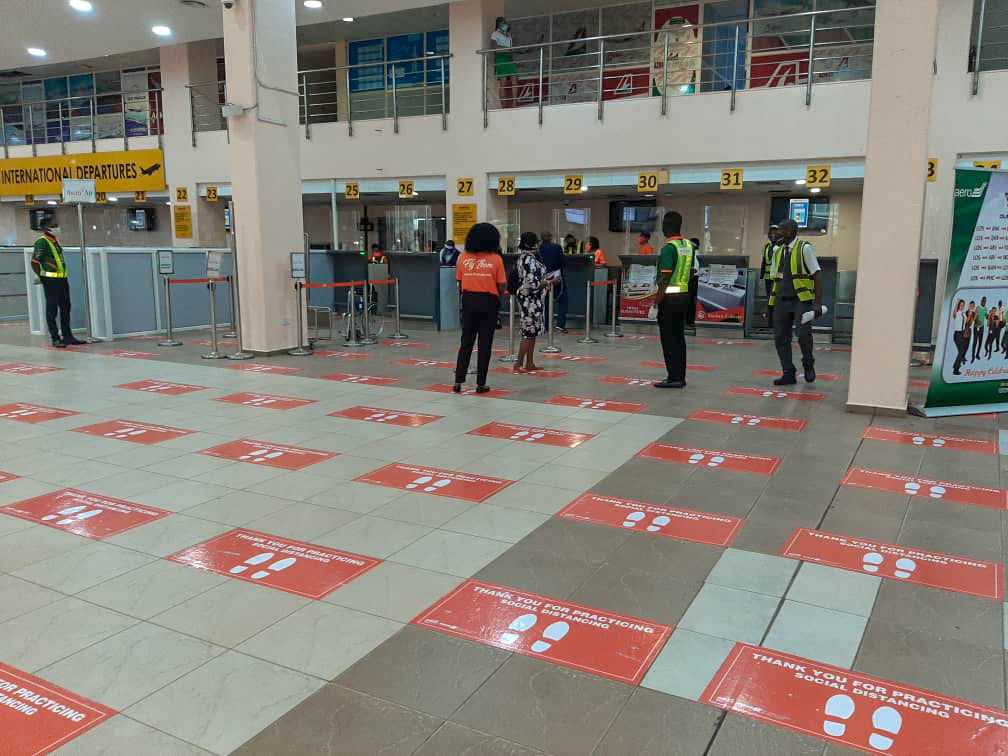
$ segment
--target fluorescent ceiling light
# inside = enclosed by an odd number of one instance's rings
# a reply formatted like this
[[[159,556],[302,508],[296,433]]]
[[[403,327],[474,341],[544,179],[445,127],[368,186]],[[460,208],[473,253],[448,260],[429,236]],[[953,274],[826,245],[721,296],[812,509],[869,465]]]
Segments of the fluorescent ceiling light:
[[[28,47],[27,52],[31,55],[35,57],[46,57],[47,53],[44,49],[40,48],[32,47]]]
[[[48,199],[47,204],[50,205],[54,206],[58,204],[59,203],[55,200],[49,200]]]
[[[317,9],[322,8],[322,4],[321,0],[304,0],[304,7],[312,9]]]
[[[345,22],[350,23],[354,22],[354,17],[343,17],[341,20]]]
[[[114,196],[108,196],[107,199],[108,201],[113,202],[117,202],[118,200],[118,198]]]
[[[587,192],[589,189],[589,187],[585,185],[583,185],[580,190],[582,192]]]
[[[821,192],[821,188],[817,187],[816,187],[809,189],[810,193],[817,193]]]
[[[796,186],[797,185],[801,186],[806,184],[806,180],[804,179],[799,179],[794,182]]]
[[[156,25],[151,28],[151,30],[155,35],[164,37],[169,36],[173,33],[170,27],[162,25]]]
[[[75,10],[81,12],[89,12],[93,10],[93,4],[87,0],[69,0],[70,7]]]

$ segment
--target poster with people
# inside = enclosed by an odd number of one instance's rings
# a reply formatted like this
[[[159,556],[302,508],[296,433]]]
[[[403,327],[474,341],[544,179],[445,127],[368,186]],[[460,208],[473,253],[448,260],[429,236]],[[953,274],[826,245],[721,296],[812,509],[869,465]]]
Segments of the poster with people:
[[[914,410],[928,417],[1008,410],[1008,212],[1008,172],[977,169],[956,169],[952,236],[946,284],[931,381],[924,408]]]
[[[669,95],[691,94],[696,91],[701,65],[701,42],[698,32],[700,8],[698,3],[655,8],[654,17],[654,35],[651,54],[650,77],[653,96],[661,96],[663,86],[667,84]],[[666,38],[668,43],[668,59],[665,61],[666,47]]]

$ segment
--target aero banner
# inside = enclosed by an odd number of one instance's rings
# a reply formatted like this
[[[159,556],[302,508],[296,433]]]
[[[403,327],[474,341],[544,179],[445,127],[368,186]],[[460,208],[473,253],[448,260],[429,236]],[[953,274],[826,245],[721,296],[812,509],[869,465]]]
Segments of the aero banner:
[[[956,169],[953,224],[947,277],[936,350],[930,385],[922,414],[930,417],[1002,410],[1008,400],[1008,355],[1005,346],[1005,324],[1008,305],[1008,172],[976,169]]]

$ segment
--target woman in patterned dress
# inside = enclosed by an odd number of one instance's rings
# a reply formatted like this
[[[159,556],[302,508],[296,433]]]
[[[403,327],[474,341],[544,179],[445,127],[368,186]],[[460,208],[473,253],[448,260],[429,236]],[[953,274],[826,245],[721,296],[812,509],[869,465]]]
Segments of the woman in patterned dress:
[[[521,235],[519,243],[519,258],[516,264],[520,283],[515,295],[520,317],[521,340],[513,370],[535,371],[541,368],[532,362],[537,335],[544,333],[544,301],[543,292],[549,285],[546,279],[546,266],[539,260],[538,249],[538,238],[534,232],[526,232]]]

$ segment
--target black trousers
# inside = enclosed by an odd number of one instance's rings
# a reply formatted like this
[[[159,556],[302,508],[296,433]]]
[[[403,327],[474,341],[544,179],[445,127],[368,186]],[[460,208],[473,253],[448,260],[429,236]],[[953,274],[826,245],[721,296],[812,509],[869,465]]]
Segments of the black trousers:
[[[71,307],[70,292],[67,278],[48,278],[44,277],[40,279],[44,290],[46,320],[52,340],[56,341],[72,338],[72,333],[70,322],[70,311]],[[60,326],[62,330],[62,339],[57,328],[57,312],[59,312]]]
[[[981,357],[981,352],[983,345],[983,326],[973,328],[973,346],[971,356],[971,361],[975,361]]]
[[[953,370],[953,374],[958,375],[961,367],[964,364],[970,343],[969,329],[953,331],[953,340],[957,348],[957,357],[954,363]]]
[[[555,323],[558,328],[566,328],[566,323],[568,307],[568,293],[566,281],[562,281],[560,285],[554,288]]]
[[[791,349],[793,334],[797,334],[799,345],[801,349],[803,367],[807,368],[814,365],[812,322],[801,324],[802,315],[813,308],[813,303],[804,303],[796,299],[780,299],[774,305],[774,320],[775,344],[782,370],[784,375],[794,376],[796,372]]]
[[[461,342],[456,363],[455,383],[464,383],[468,372],[474,345],[478,342],[477,365],[477,386],[486,386],[491,357],[493,340],[499,309],[499,296],[480,292],[462,292]]]
[[[667,380],[685,382],[687,365],[686,341],[684,332],[690,299],[686,295],[674,296],[665,296],[658,307],[658,322],[662,349],[667,372]]]

